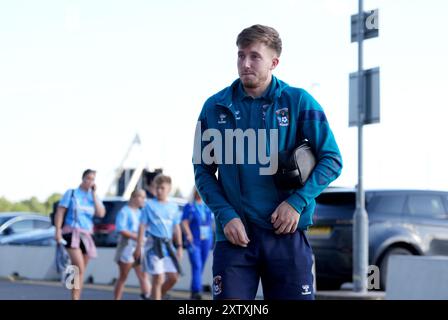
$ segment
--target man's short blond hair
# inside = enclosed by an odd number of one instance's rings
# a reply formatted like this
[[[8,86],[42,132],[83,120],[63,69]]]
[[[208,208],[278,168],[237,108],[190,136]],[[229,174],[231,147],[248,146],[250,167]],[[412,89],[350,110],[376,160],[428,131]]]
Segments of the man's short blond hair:
[[[274,28],[258,24],[250,27],[246,28],[238,35],[236,43],[238,47],[244,48],[256,42],[262,42],[267,46],[275,51],[278,57],[280,57],[282,50],[282,42],[280,38],[279,34]]]

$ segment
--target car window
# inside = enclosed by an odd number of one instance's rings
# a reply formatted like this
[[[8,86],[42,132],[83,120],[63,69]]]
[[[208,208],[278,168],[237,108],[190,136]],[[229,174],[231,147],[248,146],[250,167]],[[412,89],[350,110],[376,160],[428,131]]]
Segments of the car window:
[[[34,228],[37,229],[46,229],[50,228],[51,224],[51,222],[47,221],[38,220],[34,220]]]
[[[15,245],[19,245],[38,246],[51,246],[56,244],[56,241],[52,238],[44,238],[46,239],[28,240],[30,241],[25,240],[19,241],[21,240],[13,241],[9,244]]]
[[[442,217],[446,215],[445,208],[444,210],[442,199],[439,195],[409,195],[409,213],[414,216],[433,217]]]
[[[9,217],[0,217],[0,226],[8,220],[11,218]]]
[[[31,220],[22,220],[24,221],[19,221],[12,224],[8,229],[10,229],[11,230],[11,234],[15,234],[27,232],[33,230],[33,221]]]
[[[95,217],[94,219],[94,223],[97,224],[115,224],[115,220],[118,213],[127,202],[125,201],[117,200],[119,201],[103,201],[104,207],[105,205],[106,214],[103,218]]]
[[[316,203],[323,205],[329,205],[333,206],[355,208],[356,202],[356,194],[353,192],[324,192],[319,195],[316,199]]]
[[[405,195],[397,194],[392,194],[388,195],[385,194],[381,195],[377,195],[373,196],[371,200],[368,203],[367,212],[373,212],[389,214],[400,215],[403,211],[406,198]]]

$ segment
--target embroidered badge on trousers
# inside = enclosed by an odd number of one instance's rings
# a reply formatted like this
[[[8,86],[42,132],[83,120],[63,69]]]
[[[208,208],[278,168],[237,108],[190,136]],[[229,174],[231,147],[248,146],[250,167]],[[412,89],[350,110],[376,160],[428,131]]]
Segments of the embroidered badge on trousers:
[[[214,295],[220,295],[218,294],[222,293],[222,279],[220,275],[218,275],[213,278],[213,291]]]

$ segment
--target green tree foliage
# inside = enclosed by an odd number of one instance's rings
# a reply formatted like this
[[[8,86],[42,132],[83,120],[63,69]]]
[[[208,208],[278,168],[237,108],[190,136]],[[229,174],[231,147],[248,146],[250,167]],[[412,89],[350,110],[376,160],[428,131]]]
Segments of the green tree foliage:
[[[61,198],[61,194],[55,193],[47,198],[44,202],[40,202],[36,197],[31,197],[30,199],[24,200],[17,202],[12,202],[4,197],[0,197],[0,212],[17,211],[31,212],[38,213],[45,215],[49,215],[53,208],[53,204]]]
[[[53,209],[53,204],[61,199],[62,195],[58,193],[53,193],[53,194],[49,196],[45,203],[46,212],[51,213]]]
[[[0,212],[11,211],[12,205],[13,204],[4,197],[0,197]]]
[[[25,200],[21,202],[25,207],[29,209],[29,211],[34,212],[44,213],[46,212],[46,208],[44,204],[40,202],[39,201],[36,197],[32,197],[28,200]]]
[[[174,197],[177,197],[182,198],[183,196],[181,190],[178,188],[176,188],[174,193]]]

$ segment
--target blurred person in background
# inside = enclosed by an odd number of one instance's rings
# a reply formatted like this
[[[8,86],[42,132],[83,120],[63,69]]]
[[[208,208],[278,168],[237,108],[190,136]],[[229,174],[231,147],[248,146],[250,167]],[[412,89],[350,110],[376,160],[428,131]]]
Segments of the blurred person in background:
[[[181,224],[185,235],[186,242],[185,247],[187,248],[191,265],[192,274],[191,287],[191,299],[198,300],[202,300],[202,274],[209,254],[213,244],[213,216],[211,211],[203,202],[196,188],[194,188],[192,198],[188,204],[184,207]]]
[[[96,184],[95,186],[96,171],[87,168],[82,175],[82,182],[78,188],[67,190],[60,201],[55,216],[55,238],[58,243],[65,241],[65,246],[67,249],[72,265],[76,266],[75,272],[74,283],[72,287],[72,300],[80,300],[84,275],[89,259],[97,257],[96,247],[92,237],[93,229],[93,219],[95,216],[101,218],[105,216],[105,208],[101,200],[96,193]]]
[[[130,199],[127,205],[124,206],[117,215],[116,220],[116,230],[119,234],[119,238],[115,257],[115,261],[118,265],[119,269],[119,276],[115,286],[114,295],[115,300],[119,300],[121,299],[126,280],[131,269],[134,268],[137,277],[139,281],[142,293],[141,294],[141,299],[149,299],[151,288],[147,273],[143,272],[141,266],[140,259],[136,260],[134,258],[134,252],[137,246],[138,229],[141,213],[141,209],[145,204],[146,195],[144,190],[139,189],[133,191]]]
[[[154,181],[156,192],[156,199],[148,199],[142,210],[138,234],[137,247],[134,253],[135,259],[139,259],[141,254],[142,245],[145,234],[147,239],[143,257],[144,270],[152,275],[152,281],[151,299],[156,300],[161,300],[174,285],[177,281],[181,272],[180,262],[183,254],[182,239],[180,224],[181,217],[179,208],[177,204],[169,200],[169,196],[172,184],[170,176],[160,174],[155,177]]]

